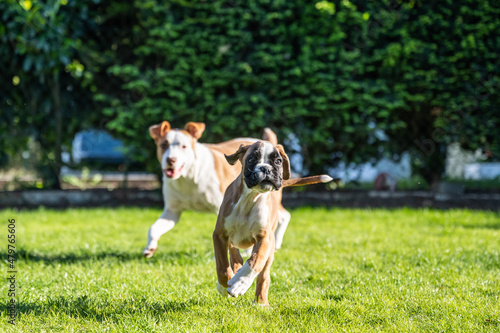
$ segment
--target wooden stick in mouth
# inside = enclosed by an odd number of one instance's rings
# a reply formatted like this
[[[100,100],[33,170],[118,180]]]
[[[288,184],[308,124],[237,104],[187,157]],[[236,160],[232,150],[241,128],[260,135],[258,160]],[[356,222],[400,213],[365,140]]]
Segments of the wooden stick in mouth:
[[[333,178],[327,175],[315,175],[317,176],[312,176],[308,177],[298,178],[283,180],[282,183],[282,187],[300,186],[313,184],[320,183],[325,183],[329,182],[333,180]]]

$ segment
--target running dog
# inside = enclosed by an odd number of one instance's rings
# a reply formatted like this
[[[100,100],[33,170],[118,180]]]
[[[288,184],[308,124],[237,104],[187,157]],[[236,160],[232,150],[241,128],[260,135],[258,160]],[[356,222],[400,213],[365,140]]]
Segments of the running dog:
[[[268,291],[270,283],[270,268],[273,261],[277,241],[275,234],[279,224],[282,192],[283,187],[304,185],[332,181],[331,177],[325,175],[294,179],[290,179],[290,169],[289,160],[281,145],[276,145],[266,141],[257,141],[250,145],[242,146],[233,154],[226,157],[228,163],[234,165],[239,161],[242,165],[240,174],[227,189],[218,216],[213,236],[218,281],[217,289],[220,294],[226,297],[230,296],[237,297],[244,294],[249,288],[257,276],[257,284],[255,298],[257,303],[268,306]],[[251,256],[244,264],[238,249],[247,249],[253,247]],[[230,257],[230,263],[228,259],[228,250]]]

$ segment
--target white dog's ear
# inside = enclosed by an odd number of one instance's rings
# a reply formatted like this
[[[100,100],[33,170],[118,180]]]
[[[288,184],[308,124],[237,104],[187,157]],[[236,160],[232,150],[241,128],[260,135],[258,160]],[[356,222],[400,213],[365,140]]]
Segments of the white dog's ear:
[[[228,163],[232,165],[236,164],[236,163],[246,152],[250,146],[250,145],[245,146],[241,145],[240,145],[239,149],[233,154],[228,156],[224,154],[225,157]]]
[[[276,147],[283,160],[283,165],[282,163],[283,171],[283,179],[285,180],[290,179],[291,172],[290,167],[289,159],[287,155],[284,150],[283,146],[279,144],[275,146]]]
[[[188,122],[185,126],[185,130],[198,140],[202,135],[204,131],[206,126],[204,123],[198,122]]]
[[[150,136],[156,141],[162,137],[164,137],[169,130],[170,132],[171,127],[170,123],[167,121],[162,121],[164,122],[154,125],[150,126],[149,129]]]

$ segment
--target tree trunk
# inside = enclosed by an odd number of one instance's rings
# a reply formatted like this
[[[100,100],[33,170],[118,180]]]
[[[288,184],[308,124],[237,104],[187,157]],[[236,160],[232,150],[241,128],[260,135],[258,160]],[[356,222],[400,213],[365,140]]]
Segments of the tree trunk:
[[[54,189],[61,189],[60,172],[62,165],[62,160],[61,156],[62,152],[62,118],[63,118],[61,106],[59,74],[54,74],[53,80],[50,81],[50,85],[53,101],[53,106],[55,121],[56,121],[55,126],[56,134],[54,151],[55,157],[54,161],[50,167],[52,175],[49,186]]]

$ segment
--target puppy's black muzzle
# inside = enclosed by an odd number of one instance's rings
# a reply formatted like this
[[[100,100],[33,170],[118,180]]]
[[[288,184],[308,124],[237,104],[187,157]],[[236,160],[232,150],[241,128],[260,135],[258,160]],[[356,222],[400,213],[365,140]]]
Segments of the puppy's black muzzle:
[[[245,181],[248,188],[252,188],[259,185],[264,185],[268,184],[272,185],[273,189],[277,190],[281,188],[282,182],[280,175],[276,172],[271,167],[267,166],[261,166],[257,168],[256,167],[257,171],[252,171],[248,169],[247,170],[244,175]]]
[[[260,171],[267,177],[272,174],[272,169],[269,167],[265,166],[261,166],[260,169]]]

